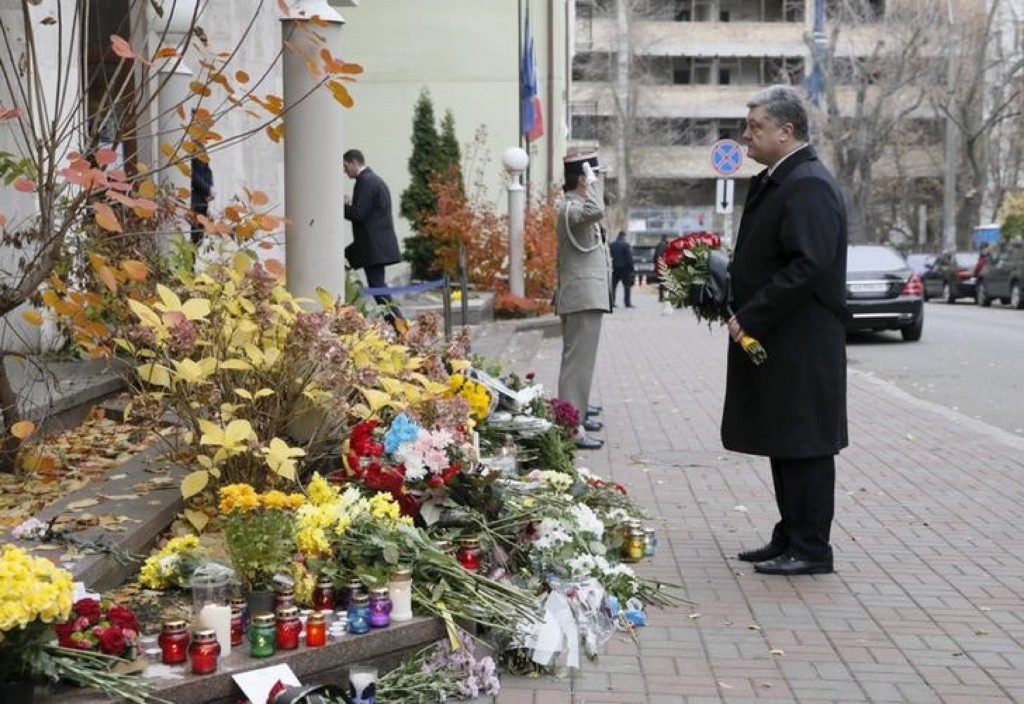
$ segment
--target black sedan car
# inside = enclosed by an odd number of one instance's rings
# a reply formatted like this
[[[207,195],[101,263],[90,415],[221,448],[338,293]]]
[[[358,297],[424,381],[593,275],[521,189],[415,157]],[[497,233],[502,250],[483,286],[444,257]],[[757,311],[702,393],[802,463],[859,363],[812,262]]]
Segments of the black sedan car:
[[[904,341],[918,341],[922,336],[924,314],[923,293],[920,279],[911,269],[904,258],[895,250],[887,246],[875,245],[852,245],[848,247],[847,264],[847,307],[850,314],[847,330],[866,331],[899,330]]]
[[[961,298],[971,298],[975,297],[976,281],[975,274],[979,259],[979,253],[970,251],[948,251],[941,254],[921,277],[925,300],[932,298],[939,298],[948,303],[954,303]]]

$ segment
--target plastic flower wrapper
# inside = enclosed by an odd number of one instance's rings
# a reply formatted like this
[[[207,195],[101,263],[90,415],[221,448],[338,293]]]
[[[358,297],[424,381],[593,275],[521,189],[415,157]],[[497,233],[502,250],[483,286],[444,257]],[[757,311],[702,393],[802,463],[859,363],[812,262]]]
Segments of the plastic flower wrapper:
[[[727,267],[728,261],[721,251],[721,239],[717,234],[705,232],[693,232],[672,240],[667,244],[664,254],[656,263],[668,300],[672,305],[689,307],[700,321],[726,323],[732,315]],[[739,343],[750,360],[756,365],[763,364],[767,358],[767,353],[761,344],[750,335],[744,335]]]

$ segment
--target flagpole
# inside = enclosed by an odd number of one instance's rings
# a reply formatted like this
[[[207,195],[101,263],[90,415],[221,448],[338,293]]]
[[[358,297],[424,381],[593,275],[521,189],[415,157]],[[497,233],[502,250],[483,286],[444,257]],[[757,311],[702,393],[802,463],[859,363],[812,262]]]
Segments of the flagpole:
[[[518,0],[517,15],[517,73],[518,79],[516,85],[516,105],[518,117],[518,146],[523,147],[524,131],[522,101],[523,67],[524,30],[523,27],[523,7],[522,0]]]
[[[532,158],[527,163],[527,165],[524,176],[525,184],[525,208],[529,208],[531,189],[531,169],[530,165]],[[535,82],[537,73],[535,51],[531,34],[528,38],[531,45],[531,57],[530,55],[531,67]],[[520,127],[520,146],[523,147],[523,140],[526,139],[524,133],[524,126],[521,122]],[[526,13],[526,24],[529,25],[530,0],[527,0]],[[528,155],[529,153],[530,141],[527,138],[525,148]],[[522,119],[522,107],[520,107],[520,122]],[[522,70],[523,61],[520,61],[520,70]],[[536,115],[532,120],[536,122]]]

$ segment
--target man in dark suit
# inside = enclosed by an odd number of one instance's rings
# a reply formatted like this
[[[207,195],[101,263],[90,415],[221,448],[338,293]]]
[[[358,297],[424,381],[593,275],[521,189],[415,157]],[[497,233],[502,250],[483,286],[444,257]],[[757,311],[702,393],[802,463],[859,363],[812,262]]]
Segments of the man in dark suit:
[[[615,307],[616,292],[619,284],[623,284],[624,294],[624,306],[631,309],[631,289],[633,284],[634,268],[634,263],[631,245],[626,240],[626,232],[619,231],[616,239],[610,246],[610,250],[612,262],[612,307]]]
[[[383,179],[366,166],[362,152],[352,148],[343,154],[343,167],[346,175],[355,181],[352,195],[345,197],[344,217],[352,222],[353,241],[345,250],[346,259],[353,269],[363,268],[368,288],[386,287],[385,267],[401,261],[401,254],[393,221],[390,191]],[[385,319],[401,332],[406,326],[400,311],[390,295],[375,295],[375,300],[385,311]]]
[[[208,216],[209,210],[209,204],[213,198],[213,191],[214,181],[208,154],[199,147],[197,151],[191,158],[190,197],[192,214],[190,235],[192,244],[197,247],[203,242],[204,228],[198,216]]]
[[[734,314],[728,322],[731,337],[721,438],[726,449],[770,458],[777,506],[781,515],[767,546],[739,553],[739,559],[755,563],[757,573],[793,575],[833,572],[830,532],[834,509],[835,455],[848,444],[846,402],[845,295],[847,220],[841,188],[808,143],[808,116],[799,91],[791,86],[772,86],[751,99],[744,137],[749,157],[768,167],[752,179],[730,267]],[[755,367],[737,342],[745,332],[758,339],[769,354],[766,363]]]

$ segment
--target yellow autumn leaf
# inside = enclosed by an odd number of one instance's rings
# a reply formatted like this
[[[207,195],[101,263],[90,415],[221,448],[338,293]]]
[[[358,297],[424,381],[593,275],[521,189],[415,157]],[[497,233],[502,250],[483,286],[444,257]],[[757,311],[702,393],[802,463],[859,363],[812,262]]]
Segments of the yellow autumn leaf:
[[[392,377],[380,377],[377,381],[384,391],[393,396],[398,396],[402,394],[403,388],[402,382]]]
[[[95,221],[102,229],[119,233],[124,232],[121,224],[113,210],[108,204],[98,202],[93,204],[93,208],[95,213]]]
[[[267,396],[273,395],[276,393],[273,389],[267,388],[260,388],[254,395],[255,398],[261,398]]]
[[[135,260],[126,260],[121,263],[121,268],[129,278],[135,281],[143,281],[148,277],[149,270],[145,263]]]
[[[178,360],[173,361],[175,368],[175,374],[176,380],[189,384],[199,383],[206,380],[216,369],[217,361],[213,358],[206,358],[198,362],[190,359]]]
[[[129,299],[128,304],[133,313],[137,316],[142,324],[149,327],[157,329],[161,329],[163,326],[160,316],[149,307],[140,301],[133,299]]]
[[[327,84],[335,100],[344,107],[349,108],[354,105],[354,101],[347,89],[340,81],[334,80],[330,80]]]
[[[204,433],[200,439],[200,445],[220,446],[226,453],[239,452],[245,449],[245,443],[251,439],[255,439],[255,434],[249,421],[242,419],[232,420],[224,429],[212,424]]]
[[[11,427],[11,435],[19,439],[23,440],[31,435],[34,431],[36,426],[34,422],[25,420],[14,423]]]
[[[194,298],[185,302],[180,309],[188,320],[198,320],[206,318],[211,313],[211,304],[208,299],[198,298]]]
[[[163,284],[157,284],[156,289],[162,303],[154,306],[157,310],[170,311],[180,311],[182,307],[182,303],[177,294]]]
[[[202,532],[209,522],[209,517],[204,512],[186,508],[184,512],[185,517],[193,526],[197,532]]]
[[[210,476],[208,471],[204,470],[198,470],[189,474],[182,480],[181,487],[181,495],[186,499],[196,495],[204,490],[208,484]]]
[[[241,371],[250,371],[254,368],[250,363],[245,360],[239,359],[231,359],[220,362],[219,367],[221,369]]]
[[[163,387],[167,387],[171,386],[170,370],[162,365],[154,363],[147,363],[137,367],[136,371],[141,380],[153,385]]]
[[[334,308],[334,298],[328,291],[320,287],[316,287],[316,296],[325,312],[331,312]]]
[[[246,389],[242,388],[235,388],[234,391],[235,394],[247,400],[253,400],[253,394]]]
[[[375,412],[392,403],[392,397],[388,394],[377,389],[361,388],[361,392],[366,399],[370,407],[371,411]]]
[[[268,465],[275,473],[286,479],[294,481],[296,477],[296,458],[305,456],[306,452],[302,449],[289,447],[283,440],[275,437],[270,442],[269,446],[261,449]]]
[[[22,313],[23,319],[33,326],[39,326],[43,324],[43,319],[40,313],[34,310],[27,310]]]
[[[464,370],[472,366],[470,361],[463,359],[454,359],[450,361],[453,372],[459,372]]]

